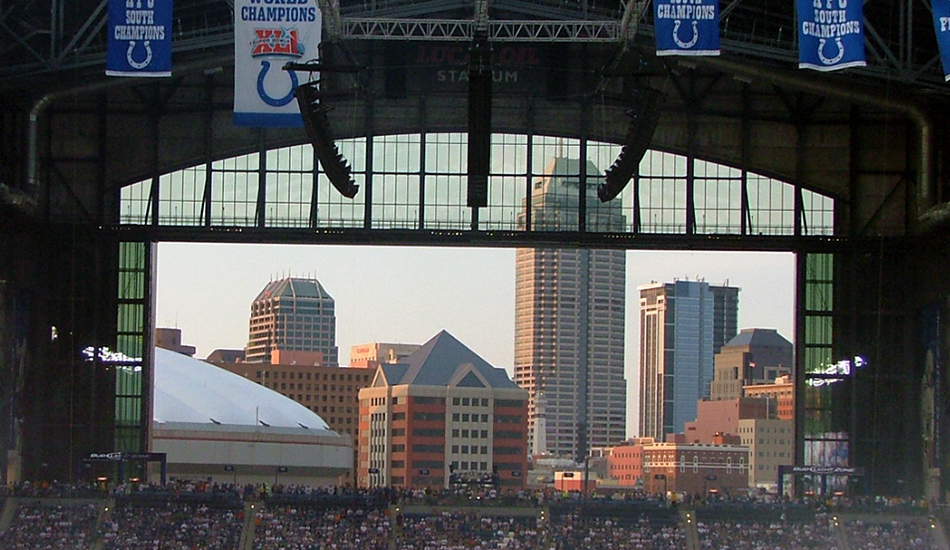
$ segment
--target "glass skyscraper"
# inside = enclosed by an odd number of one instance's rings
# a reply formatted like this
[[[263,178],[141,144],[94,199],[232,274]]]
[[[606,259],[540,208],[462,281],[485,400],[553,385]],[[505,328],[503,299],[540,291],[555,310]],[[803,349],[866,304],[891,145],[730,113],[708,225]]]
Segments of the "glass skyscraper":
[[[714,356],[726,341],[736,335],[739,288],[710,285],[706,282],[681,280],[670,283],[653,283],[639,286],[640,302],[640,385],[639,436],[654,437],[662,441],[666,434],[683,432],[685,423],[696,419],[697,401],[709,397],[710,387],[714,372]]]

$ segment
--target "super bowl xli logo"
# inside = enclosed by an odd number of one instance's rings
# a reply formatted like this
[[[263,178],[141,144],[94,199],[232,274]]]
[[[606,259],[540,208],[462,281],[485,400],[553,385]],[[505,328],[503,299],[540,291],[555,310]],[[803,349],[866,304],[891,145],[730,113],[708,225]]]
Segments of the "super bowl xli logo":
[[[264,83],[271,68],[271,62],[266,58],[300,59],[305,53],[305,45],[299,41],[299,34],[297,28],[259,28],[254,30],[255,38],[251,44],[251,58],[256,59],[261,59],[261,68],[257,78],[257,91],[260,98],[268,105],[274,107],[282,107],[290,103],[294,98],[294,92],[299,82],[295,71],[281,71],[289,74],[289,88],[284,95],[274,96],[269,93]]]

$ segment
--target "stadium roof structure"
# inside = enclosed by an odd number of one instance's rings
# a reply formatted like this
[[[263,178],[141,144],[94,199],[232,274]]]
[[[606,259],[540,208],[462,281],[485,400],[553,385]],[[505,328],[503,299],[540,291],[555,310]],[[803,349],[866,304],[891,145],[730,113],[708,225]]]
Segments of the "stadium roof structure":
[[[650,49],[654,38],[654,14],[647,0],[581,0],[569,2],[558,0],[493,0],[489,3],[469,0],[318,0],[324,20],[324,41],[336,42],[355,39],[394,40],[470,40],[479,4],[486,4],[492,41],[609,41],[619,43],[626,38]],[[63,85],[63,70],[82,70],[84,77],[65,81],[86,83],[102,76],[108,40],[106,3],[39,0],[5,3],[0,25],[0,88],[50,89]],[[933,93],[945,96],[948,92],[940,66],[930,2],[911,0],[864,1],[868,67],[847,71],[847,80],[859,75],[872,85],[882,80],[926,87]],[[783,0],[732,0],[720,6],[720,33],[724,52],[750,61],[793,68],[797,65],[798,30],[795,1]],[[213,68],[220,53],[233,59],[234,0],[175,0],[173,55],[176,65],[203,59]]]
[[[209,426],[251,426],[259,428],[300,428],[336,435],[322,418],[298,403],[272,390],[240,376],[210,364],[161,348],[155,348],[155,390],[153,419],[160,424],[173,423],[205,424]]]
[[[463,386],[482,385],[476,376],[468,376],[474,369],[492,388],[501,389],[509,388],[519,389],[503,368],[494,367],[446,331],[442,330],[407,358],[403,363],[380,365],[386,380],[391,385],[442,386]]]

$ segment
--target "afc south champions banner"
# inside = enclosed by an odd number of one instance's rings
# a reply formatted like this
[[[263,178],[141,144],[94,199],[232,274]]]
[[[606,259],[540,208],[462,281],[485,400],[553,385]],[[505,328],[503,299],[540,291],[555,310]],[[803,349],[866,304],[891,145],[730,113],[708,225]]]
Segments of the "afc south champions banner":
[[[284,71],[283,66],[288,62],[304,62],[317,59],[321,35],[321,13],[315,0],[234,0],[235,26],[235,60],[234,121],[235,125],[276,127],[303,126],[294,93],[301,78],[307,79],[310,75],[306,73],[299,75],[294,71]]]
[[[931,6],[938,45],[946,81],[950,81],[950,0],[932,0]]]
[[[799,35],[799,67],[823,71],[830,71],[866,65],[865,59],[863,13],[863,0],[797,0]]]
[[[660,56],[671,55],[698,56],[720,55],[719,24],[719,13],[718,0],[654,0],[656,55]]]
[[[109,0],[108,9],[108,33],[106,74],[110,76],[166,77],[171,75],[171,49],[173,0]]]

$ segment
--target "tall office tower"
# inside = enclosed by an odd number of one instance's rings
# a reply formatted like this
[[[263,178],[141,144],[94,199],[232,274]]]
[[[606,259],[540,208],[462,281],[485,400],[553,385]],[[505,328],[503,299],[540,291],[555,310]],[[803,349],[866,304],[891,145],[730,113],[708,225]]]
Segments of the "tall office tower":
[[[723,286],[710,285],[709,289],[713,296],[713,353],[717,354],[725,344],[738,334],[738,300],[739,288],[728,286],[728,279]]]
[[[639,286],[640,302],[640,385],[639,436],[664,440],[666,434],[683,432],[685,422],[696,419],[698,400],[709,397],[710,383],[713,379],[715,350],[726,342],[716,341],[716,326],[727,326],[725,319],[737,319],[738,289],[731,287],[713,287],[704,281],[676,281],[672,283],[653,283]],[[732,297],[722,300],[722,309],[716,307],[716,294]]]
[[[626,384],[624,379],[625,251],[616,250],[557,249],[517,249],[516,256],[515,336],[515,382],[529,392],[528,432],[531,436],[531,453],[546,451],[556,456],[581,460],[590,447],[614,445],[624,440],[626,429]],[[577,226],[580,163],[575,159],[556,158],[546,167],[544,176],[533,182],[531,201],[531,225],[536,231]],[[589,231],[623,231],[625,221],[619,203],[602,203],[596,198],[597,168],[588,161],[585,172],[592,175],[587,181],[587,225]],[[522,212],[518,218],[523,228],[526,224],[527,212]]]
[[[245,361],[278,364],[307,364],[329,366],[338,366],[338,349],[335,342],[335,301],[316,279],[284,278],[267,284],[252,303],[251,308],[249,338],[245,356]]]

